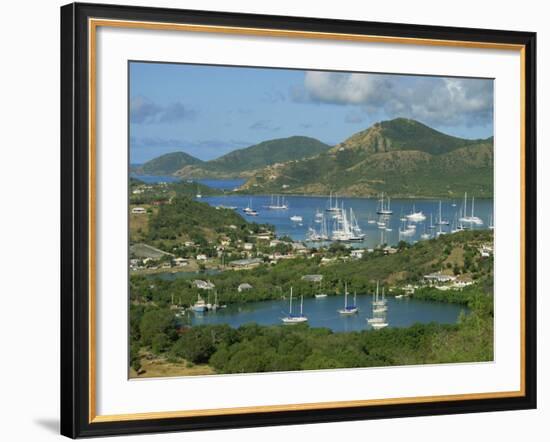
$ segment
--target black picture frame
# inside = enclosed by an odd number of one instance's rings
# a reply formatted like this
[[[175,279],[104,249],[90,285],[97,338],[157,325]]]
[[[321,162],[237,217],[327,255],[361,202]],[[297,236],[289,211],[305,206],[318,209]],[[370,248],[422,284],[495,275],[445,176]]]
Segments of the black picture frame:
[[[174,9],[74,3],[61,7],[61,303],[61,434],[72,438],[124,434],[230,428],[418,416],[536,408],[536,73],[536,33],[525,32],[322,19]],[[335,33],[520,45],[524,47],[524,79],[525,83],[524,108],[524,243],[524,276],[525,306],[524,361],[525,383],[523,396],[352,407],[205,416],[96,422],[90,421],[89,368],[90,317],[89,304],[89,265],[90,247],[88,233],[90,220],[89,157],[87,148],[89,139],[88,18],[110,19],[170,23],[179,23],[264,29],[276,29],[325,33]]]

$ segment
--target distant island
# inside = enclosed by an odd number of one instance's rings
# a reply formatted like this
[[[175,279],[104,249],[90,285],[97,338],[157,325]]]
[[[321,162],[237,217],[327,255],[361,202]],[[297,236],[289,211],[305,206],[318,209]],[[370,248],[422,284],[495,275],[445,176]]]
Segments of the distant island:
[[[377,123],[332,147],[312,138],[299,136],[267,141],[242,149],[237,150],[211,161],[202,161],[183,152],[170,153],[151,160],[134,170],[135,174],[156,175],[171,175],[183,178],[246,178],[245,182],[240,191],[249,194],[282,194],[327,195],[332,192],[342,196],[374,196],[384,192],[392,197],[415,198],[443,197],[456,198],[468,192],[482,198],[493,196],[493,159],[494,145],[493,138],[471,140],[450,136],[411,119],[398,118]]]

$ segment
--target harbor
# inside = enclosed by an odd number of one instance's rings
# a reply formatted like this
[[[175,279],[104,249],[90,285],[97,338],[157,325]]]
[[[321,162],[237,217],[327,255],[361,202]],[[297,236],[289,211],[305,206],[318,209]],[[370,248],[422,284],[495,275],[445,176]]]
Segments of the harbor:
[[[200,200],[216,207],[231,207],[239,211],[253,211],[254,222],[273,225],[278,236],[288,236],[296,241],[304,241],[313,247],[327,244],[332,241],[349,242],[352,247],[373,248],[383,244],[396,244],[401,240],[412,243],[420,240],[433,238],[445,233],[454,233],[463,229],[482,229],[493,228],[493,199],[476,199],[473,212],[471,198],[467,197],[466,203],[463,199],[392,199],[389,203],[385,200],[383,209],[379,198],[364,198],[284,195],[284,208],[271,209],[271,201],[277,201],[277,196],[228,194],[219,196],[204,197]]]

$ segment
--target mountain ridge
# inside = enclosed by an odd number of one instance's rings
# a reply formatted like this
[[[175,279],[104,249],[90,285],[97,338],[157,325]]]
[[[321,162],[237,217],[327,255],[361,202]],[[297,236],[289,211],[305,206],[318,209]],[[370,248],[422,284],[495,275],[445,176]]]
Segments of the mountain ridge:
[[[295,159],[309,158],[329,149],[330,146],[312,137],[298,136],[268,140],[240,149],[235,150],[212,160],[204,161],[183,152],[174,152],[157,157],[143,164],[136,172],[154,175],[174,175],[183,178],[230,178],[251,176],[252,172],[270,165]],[[170,169],[165,168],[164,163],[170,160],[174,163]],[[157,173],[168,171],[170,173]]]
[[[269,167],[251,177],[241,188],[242,192],[265,193],[326,194],[333,191],[346,196],[375,196],[384,191],[394,197],[457,197],[465,191],[473,192],[480,197],[493,195],[493,139],[464,139],[444,134],[414,120],[399,118],[374,124],[369,128],[355,134],[318,156],[302,161],[293,161]]]
[[[240,188],[240,192],[253,193],[275,193],[324,195],[335,192],[343,196],[374,196],[384,192],[393,197],[458,197],[466,191],[474,193],[479,197],[490,197],[493,192],[493,137],[482,139],[466,139],[452,136],[436,130],[418,121],[404,118],[378,122],[331,147],[313,138],[300,136],[270,140],[231,152],[213,160],[205,162],[190,156],[180,157],[171,165],[170,174],[184,178],[247,178],[245,184]],[[163,164],[160,157],[150,161]],[[147,162],[140,170],[152,170],[146,168]]]

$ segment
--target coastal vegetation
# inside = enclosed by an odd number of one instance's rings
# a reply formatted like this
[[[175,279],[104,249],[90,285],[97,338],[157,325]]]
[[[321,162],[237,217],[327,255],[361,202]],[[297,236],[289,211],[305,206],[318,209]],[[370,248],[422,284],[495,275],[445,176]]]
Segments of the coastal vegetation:
[[[477,250],[482,244],[492,244],[492,232],[484,230],[463,232],[451,235],[444,235],[439,238],[410,245],[404,242],[399,243],[392,254],[388,254],[381,248],[365,254],[362,259],[350,259],[350,249],[343,247],[331,247],[319,250],[308,256],[298,256],[292,259],[282,259],[276,264],[271,264],[268,257],[265,263],[252,269],[236,271],[229,270],[205,276],[214,285],[219,300],[225,304],[280,299],[288,294],[292,285],[296,293],[311,298],[319,291],[319,284],[302,279],[303,275],[322,274],[322,289],[329,294],[343,294],[344,284],[361,293],[373,293],[377,281],[395,287],[389,294],[400,294],[404,286],[422,281],[424,275],[433,272],[441,272],[473,281],[483,286],[486,292],[492,292],[493,257],[483,258]],[[192,283],[199,275],[191,275],[187,278],[177,278],[170,280],[132,273],[130,280],[132,301],[141,302],[153,302],[158,305],[168,306],[174,296],[182,305],[189,306],[196,300],[198,295],[205,294]],[[237,290],[242,282],[250,284],[255,290],[244,292]],[[227,251],[227,262],[231,261],[231,254]],[[328,258],[329,262],[321,263],[322,257]],[[266,257],[271,253],[265,245]],[[420,291],[418,295],[430,299]]]

